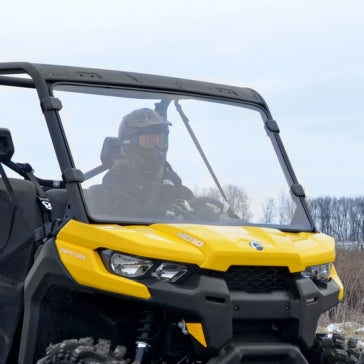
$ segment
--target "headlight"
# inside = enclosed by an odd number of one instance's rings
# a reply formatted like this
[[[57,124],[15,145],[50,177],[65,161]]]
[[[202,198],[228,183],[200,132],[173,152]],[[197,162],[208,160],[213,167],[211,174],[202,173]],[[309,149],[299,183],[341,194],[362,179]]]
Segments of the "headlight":
[[[324,264],[312,266],[307,267],[305,271],[301,273],[302,277],[306,278],[310,278],[316,281],[324,281],[329,280],[331,271],[332,263],[328,263]]]
[[[149,271],[153,264],[150,260],[143,259],[114,252],[111,254],[110,261],[110,267],[115,273],[124,277],[129,277],[131,278],[140,277],[144,275]]]
[[[170,282],[175,282],[180,278],[186,273],[187,273],[187,268],[185,265],[172,263],[168,262],[163,262],[158,266],[152,274],[152,276],[160,280],[164,280]]]
[[[104,263],[111,272],[126,278],[130,278],[153,277],[157,279],[173,283],[178,280],[188,272],[188,269],[186,265],[173,262],[157,262],[150,259],[129,255],[106,249],[100,250],[100,252]]]

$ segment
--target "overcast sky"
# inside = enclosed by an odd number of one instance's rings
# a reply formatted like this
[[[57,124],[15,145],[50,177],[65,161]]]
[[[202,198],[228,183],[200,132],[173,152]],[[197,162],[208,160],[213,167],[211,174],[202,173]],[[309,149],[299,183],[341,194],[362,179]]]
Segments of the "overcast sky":
[[[0,0],[0,62],[19,61],[97,67],[196,79],[254,88],[264,97],[280,127],[282,137],[299,180],[310,197],[327,195],[342,196],[364,196],[364,116],[364,1],[358,0],[185,0],[66,0],[59,1],[43,0]]]

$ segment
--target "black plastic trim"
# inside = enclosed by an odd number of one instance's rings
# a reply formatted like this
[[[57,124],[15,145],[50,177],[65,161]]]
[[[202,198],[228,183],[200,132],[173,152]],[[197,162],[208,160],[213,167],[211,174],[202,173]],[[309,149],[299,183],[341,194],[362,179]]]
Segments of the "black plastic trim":
[[[18,364],[27,364],[35,362],[35,354],[36,342],[39,332],[39,321],[41,305],[41,301],[51,286],[56,285],[61,285],[73,289],[77,289],[78,285],[74,281],[64,267],[60,261],[55,244],[54,239],[51,239],[42,247],[38,254],[25,282],[24,297],[24,316]]]
[[[81,170],[74,168],[70,168],[64,171],[62,176],[65,183],[82,182],[84,181],[84,176]]]
[[[276,121],[271,119],[266,121],[266,125],[269,131],[279,133],[280,131],[279,127]]]
[[[152,297],[149,301],[181,312],[181,316],[187,315],[192,315],[200,319],[204,328],[204,332],[209,349],[218,350],[225,344],[232,339],[233,334],[232,329],[232,305],[228,289],[224,281],[219,279],[203,276],[194,276],[187,281],[180,285],[175,285],[160,281],[156,281],[147,285]]]
[[[249,88],[238,87],[193,80],[163,76],[110,70],[68,66],[40,64],[23,62],[12,62],[8,63],[0,63],[0,74],[23,73],[27,73],[32,77],[37,88],[40,82],[52,83],[61,82],[75,82],[79,83],[84,82],[97,85],[103,84],[113,86],[113,85],[137,87],[142,88],[160,89],[181,92],[189,92],[214,96],[222,98],[238,100],[255,104],[267,110],[267,106],[263,98],[255,91]],[[7,78],[7,84],[11,84],[9,78]],[[43,95],[41,99],[48,95]]]
[[[62,109],[62,104],[60,100],[58,98],[54,97],[46,97],[41,101],[41,105],[42,111],[56,110],[58,111]]]
[[[256,344],[240,342],[236,340],[225,346],[220,352],[219,356],[208,361],[208,364],[240,364],[241,360],[253,357],[254,362],[260,362],[264,359],[264,363],[271,362],[276,363],[278,359],[280,363],[291,364],[308,364],[307,361],[299,349],[299,348],[291,344],[283,343],[262,343]]]
[[[298,184],[295,184],[291,185],[291,190],[295,196],[299,197],[303,197],[303,198],[305,197],[305,193],[303,188],[302,185],[297,183]]]
[[[310,347],[313,343],[317,323],[320,315],[338,303],[339,286],[333,281],[328,282],[325,288],[319,288],[310,278],[295,279],[290,291],[283,290],[265,293],[250,293],[238,291],[229,291],[224,280],[205,276],[195,276],[180,285],[175,285],[160,281],[152,282],[145,282],[152,296],[150,301],[154,303],[196,315],[200,318],[203,325],[208,347],[217,350],[233,338],[232,334],[233,320],[265,320],[270,321],[295,319],[299,323],[297,331],[294,336],[306,347]]]

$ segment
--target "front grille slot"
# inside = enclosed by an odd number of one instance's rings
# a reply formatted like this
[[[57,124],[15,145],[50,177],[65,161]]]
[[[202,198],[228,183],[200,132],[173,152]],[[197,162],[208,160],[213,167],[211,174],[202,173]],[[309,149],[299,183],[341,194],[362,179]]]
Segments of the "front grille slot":
[[[231,266],[226,272],[212,271],[208,271],[206,275],[213,277],[224,279],[226,282],[229,290],[236,290],[248,292],[268,292],[270,291],[286,289],[289,281],[293,278],[293,274],[289,272],[287,267],[252,266]]]

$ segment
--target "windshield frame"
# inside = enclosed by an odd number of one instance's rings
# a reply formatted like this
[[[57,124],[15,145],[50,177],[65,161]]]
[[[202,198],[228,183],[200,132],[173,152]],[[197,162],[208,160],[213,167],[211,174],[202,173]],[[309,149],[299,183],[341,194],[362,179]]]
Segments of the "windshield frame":
[[[150,96],[157,92],[165,97],[164,99],[176,100],[191,99],[201,100],[214,103],[214,102],[241,107],[259,112],[263,120],[266,132],[270,139],[283,172],[287,183],[289,186],[296,204],[299,204],[302,211],[307,219],[309,228],[304,231],[315,231],[312,219],[305,201],[305,196],[302,187],[298,182],[279,134],[279,129],[277,123],[272,119],[268,110],[260,105],[249,102],[243,102],[235,100],[228,100],[225,98],[215,97],[191,93],[174,92],[162,90],[147,89],[143,89],[132,87],[112,86],[108,85],[106,86],[82,83],[58,82],[51,85],[51,92],[53,96],[55,89],[72,92],[66,88],[80,87],[80,93],[86,93],[121,97],[117,95],[112,95],[113,92],[117,93],[127,91],[142,92],[151,97],[147,99],[154,99]],[[136,224],[148,225],[161,222],[161,220],[153,218],[148,219],[144,218],[122,219],[109,219],[107,220],[95,218],[87,209],[87,205],[83,194],[84,203],[87,211],[88,217],[93,221],[99,223],[115,223],[125,225]],[[302,231],[302,228],[293,228],[287,225],[252,223],[243,224],[249,226],[257,226],[262,227],[275,228],[286,231]],[[81,92],[87,88],[92,88],[100,92]],[[235,223],[230,221],[228,225],[242,225],[241,220]],[[161,101],[159,97],[155,97],[155,101]],[[213,224],[215,223],[204,222],[204,224]],[[165,219],[163,222],[168,223]]]
[[[157,91],[169,93],[182,93],[188,96],[203,97],[214,99],[218,101],[235,103],[239,105],[251,106],[260,110],[265,121],[272,142],[285,176],[291,189],[297,197],[302,207],[310,226],[306,231],[317,231],[311,215],[308,209],[302,187],[298,182],[280,137],[279,130],[272,118],[270,111],[264,100],[256,91],[249,88],[230,86],[215,83],[170,77],[128,72],[80,67],[40,64],[23,62],[0,63],[0,84],[17,87],[32,88],[36,89],[58,161],[63,180],[61,185],[66,187],[70,203],[66,216],[87,223],[94,221],[87,216],[86,207],[83,200],[81,182],[83,178],[82,172],[76,169],[73,161],[71,152],[63,129],[59,111],[62,107],[60,101],[55,98],[52,92],[53,86],[57,83],[65,83],[81,85],[98,86],[107,88],[112,87],[140,90]],[[299,231],[285,226],[275,226],[271,227],[286,231]]]

